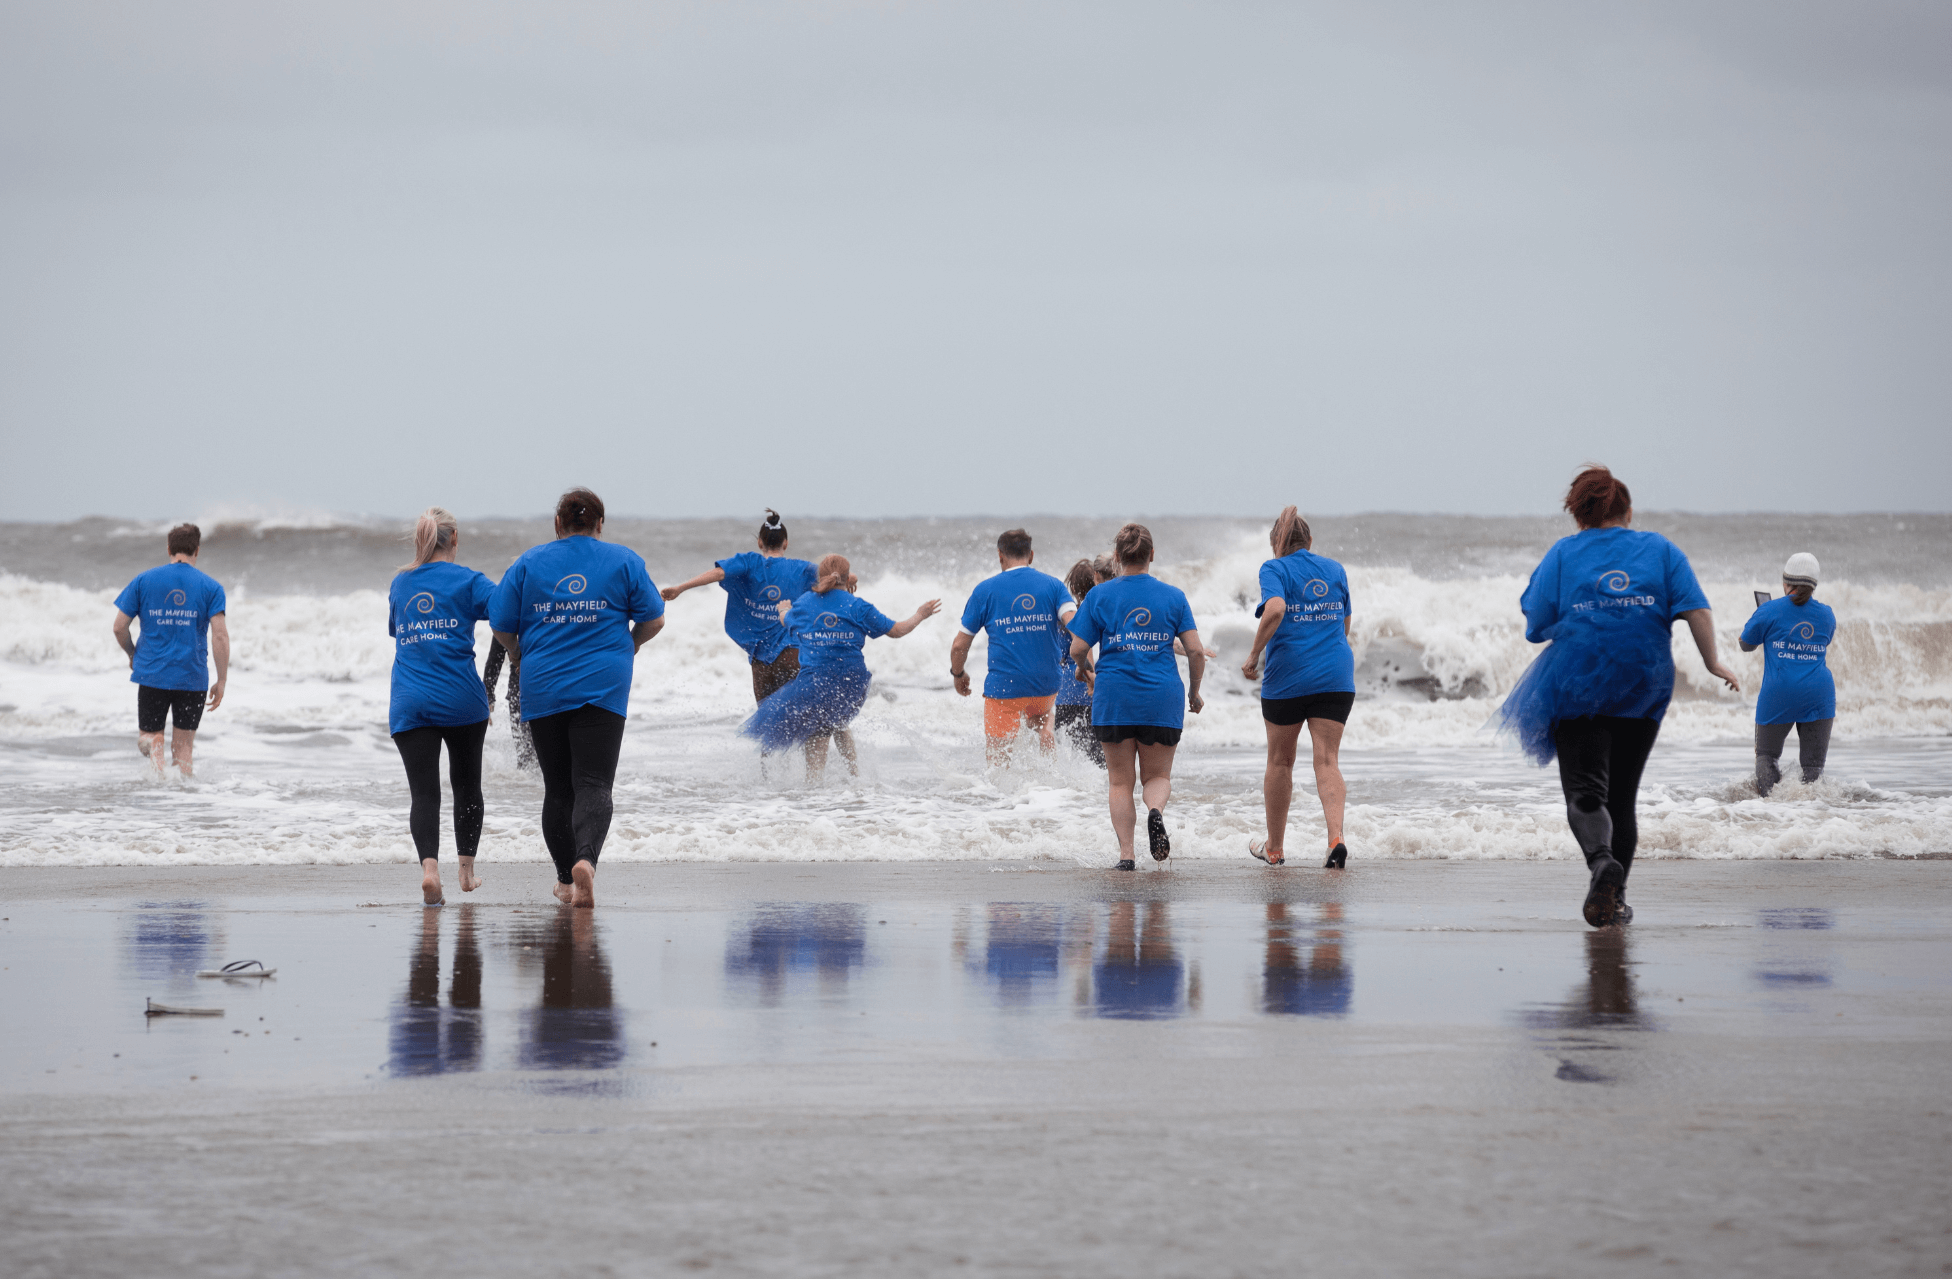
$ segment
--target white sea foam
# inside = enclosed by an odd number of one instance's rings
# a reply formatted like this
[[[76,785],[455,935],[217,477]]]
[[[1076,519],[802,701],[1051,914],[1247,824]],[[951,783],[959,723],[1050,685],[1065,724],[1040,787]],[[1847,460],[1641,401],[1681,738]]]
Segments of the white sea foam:
[[[213,864],[411,861],[399,762],[385,731],[391,646],[379,590],[320,595],[232,593],[233,666],[226,706],[206,718],[195,783],[155,782],[134,754],[127,665],[110,632],[113,594],[0,573],[0,757],[12,783],[0,805],[0,864]],[[978,576],[871,576],[861,593],[895,617],[940,596],[946,613],[905,639],[869,645],[876,690],[856,727],[868,758],[863,778],[811,791],[777,764],[769,778],[734,728],[751,709],[748,666],[720,629],[723,595],[699,590],[670,605],[667,628],[638,658],[611,860],[1035,859],[1100,865],[1110,855],[1101,773],[1075,759],[992,776],[980,760],[978,703],[954,696],[945,675],[955,616]],[[1725,655],[1746,683],[1743,697],[1718,692],[1677,627],[1678,688],[1642,797],[1642,856],[1741,858],[1940,855],[1952,850],[1952,591],[1831,581],[1822,592],[1841,620],[1831,659],[1840,690],[1832,773],[1812,788],[1790,782],[1765,802],[1745,779],[1759,658],[1734,649],[1750,585],[1710,583]],[[1531,656],[1515,606],[1524,581],[1508,576],[1431,580],[1400,568],[1351,568],[1361,696],[1343,752],[1352,792],[1347,835],[1360,858],[1563,858],[1575,856],[1553,772],[1537,770],[1491,743],[1481,729]],[[1203,636],[1222,653],[1207,682],[1208,710],[1190,721],[1172,804],[1176,857],[1235,857],[1260,827],[1260,718],[1253,688],[1238,672],[1250,639],[1260,547],[1243,539],[1238,549],[1195,564],[1162,565],[1161,575],[1187,588]],[[541,861],[535,779],[515,769],[499,713],[491,739],[484,859]],[[1321,816],[1306,791],[1297,795],[1291,849],[1313,847]]]

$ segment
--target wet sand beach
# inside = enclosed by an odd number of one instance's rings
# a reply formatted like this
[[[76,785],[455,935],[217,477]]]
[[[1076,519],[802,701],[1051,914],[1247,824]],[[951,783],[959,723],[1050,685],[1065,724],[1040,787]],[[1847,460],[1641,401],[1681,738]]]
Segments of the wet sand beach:
[[[1242,859],[1117,875],[1043,864],[619,866],[605,872],[595,914],[556,907],[540,868],[487,866],[484,890],[435,911],[412,905],[412,871],[394,867],[1,870],[0,1219],[11,1274],[1294,1274],[1944,1274],[1952,1264],[1944,1191],[1952,1167],[1952,876],[1943,862],[1649,863],[1634,873],[1635,925],[1593,934],[1577,921],[1580,873],[1571,865],[1418,862],[1271,873]],[[195,971],[254,957],[279,970],[265,983],[198,980]],[[144,1000],[223,1008],[222,1018],[144,1018]]]

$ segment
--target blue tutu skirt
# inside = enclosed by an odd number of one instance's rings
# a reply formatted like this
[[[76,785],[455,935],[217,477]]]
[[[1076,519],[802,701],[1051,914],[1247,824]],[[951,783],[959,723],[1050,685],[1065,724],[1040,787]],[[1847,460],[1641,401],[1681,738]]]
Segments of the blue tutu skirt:
[[[1514,738],[1524,753],[1542,767],[1552,762],[1557,752],[1552,733],[1554,721],[1591,715],[1661,718],[1671,697],[1674,677],[1671,651],[1664,636],[1658,644],[1638,638],[1588,631],[1550,642],[1521,676],[1493,718],[1490,725],[1499,736]]]
[[[742,734],[759,740],[765,753],[774,753],[847,727],[863,706],[871,678],[864,665],[849,663],[828,667],[802,668],[797,677],[766,699],[740,729]]]

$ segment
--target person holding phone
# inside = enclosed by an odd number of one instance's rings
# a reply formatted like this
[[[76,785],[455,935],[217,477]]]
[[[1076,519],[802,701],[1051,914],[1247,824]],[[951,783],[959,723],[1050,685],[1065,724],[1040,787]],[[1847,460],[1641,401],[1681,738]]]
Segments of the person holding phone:
[[[1764,673],[1756,707],[1755,774],[1758,793],[1766,797],[1781,779],[1780,758],[1792,726],[1797,732],[1802,780],[1805,785],[1818,781],[1824,770],[1835,714],[1835,683],[1827,664],[1827,650],[1837,627],[1833,610],[1814,599],[1820,567],[1814,554],[1800,553],[1791,556],[1783,568],[1784,597],[1770,601],[1759,591],[1759,605],[1741,633],[1740,646],[1744,652],[1764,649]]]

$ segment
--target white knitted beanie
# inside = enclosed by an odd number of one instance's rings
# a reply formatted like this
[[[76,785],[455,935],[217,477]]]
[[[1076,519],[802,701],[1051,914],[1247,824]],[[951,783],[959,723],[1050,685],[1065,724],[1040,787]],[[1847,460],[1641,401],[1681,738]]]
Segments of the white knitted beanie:
[[[1796,553],[1788,559],[1783,570],[1783,580],[1790,585],[1803,585],[1814,589],[1818,583],[1819,564],[1815,556],[1808,553]]]

